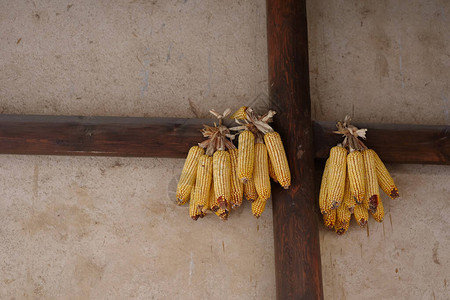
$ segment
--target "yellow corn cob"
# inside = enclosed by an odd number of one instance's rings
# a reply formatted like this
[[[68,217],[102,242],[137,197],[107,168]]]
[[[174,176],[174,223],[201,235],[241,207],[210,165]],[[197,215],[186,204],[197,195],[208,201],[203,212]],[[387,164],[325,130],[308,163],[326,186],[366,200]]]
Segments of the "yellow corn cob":
[[[195,191],[192,193],[191,194],[189,202],[189,213],[190,217],[194,220],[197,220],[199,217],[201,213],[198,209],[197,202],[195,198]]]
[[[379,202],[376,211],[373,213],[371,213],[374,219],[378,222],[382,222],[384,218],[384,208],[383,203],[381,199],[379,199]]]
[[[195,184],[196,175],[198,162],[199,157],[204,154],[204,149],[198,146],[194,146],[190,148],[177,186],[177,191],[176,196],[178,205],[182,205],[186,203],[188,199]]]
[[[268,166],[270,179],[271,177],[274,182],[278,182],[277,178],[276,177],[275,171],[271,162],[270,157],[268,159]]]
[[[230,155],[227,151],[223,150],[217,150],[213,156],[213,174],[215,197],[218,202],[219,207],[226,210],[228,203],[231,199],[231,168]]]
[[[379,189],[377,175],[376,173],[375,160],[372,152],[368,150],[363,150],[362,152],[364,160],[365,169],[366,175],[366,197],[368,204],[368,209],[373,212],[375,212],[378,205],[379,193]]]
[[[265,209],[266,203],[267,201],[261,198],[258,198],[257,200],[252,203],[252,214],[257,218],[259,218],[264,211]]]
[[[210,197],[209,202],[210,210],[214,212],[217,212],[219,208],[219,205],[217,199],[215,198],[214,185],[212,182],[211,186]]]
[[[366,225],[368,221],[368,212],[366,208],[361,204],[357,204],[354,209],[354,214],[356,222],[362,227],[366,226]]]
[[[354,151],[349,153],[347,157],[347,166],[348,174],[350,185],[350,190],[351,194],[355,199],[356,203],[360,204],[364,201],[365,193],[365,187],[366,183],[365,178],[364,161],[362,153],[359,151]]]
[[[211,185],[210,190],[208,194],[208,198],[207,203],[201,210],[202,213],[206,215],[207,211],[210,210],[211,210],[212,201],[214,201],[215,194],[214,196],[214,193],[213,184],[211,181]]]
[[[281,186],[282,186],[287,190],[291,184],[291,176],[288,161],[286,155],[280,135],[276,132],[269,132],[264,135],[264,140],[267,147],[268,153],[274,169],[276,177]]]
[[[263,200],[269,199],[271,195],[271,190],[269,173],[268,166],[268,157],[266,145],[259,143],[255,143],[255,158],[254,171],[253,178],[258,196],[260,198]]]
[[[400,196],[399,195],[398,190],[392,178],[384,164],[374,150],[370,149],[366,151],[368,151],[372,153],[374,158],[376,171],[377,175],[378,183],[382,190],[389,196],[393,199],[394,199]]]
[[[334,227],[336,219],[336,209],[332,209],[334,210],[327,211],[324,215],[323,213],[323,220],[324,224],[328,229],[332,230]]]
[[[237,208],[238,207],[242,204],[243,198],[243,184],[239,179],[237,172],[238,164],[238,149],[232,149],[228,150],[229,154],[230,154],[231,166],[231,201],[233,208]]]
[[[338,208],[343,199],[345,187],[346,173],[347,151],[346,149],[340,146],[336,146],[331,148],[330,152],[329,161],[330,165],[327,180],[327,197],[331,203],[333,209]]]
[[[242,106],[234,113],[229,117],[232,119],[245,120],[247,116],[246,113],[247,108],[246,106]]]
[[[348,209],[350,213],[353,213],[356,203],[354,197],[353,198],[350,192],[350,188],[349,179],[347,175],[345,182],[345,186],[343,202],[344,203],[346,208]]]
[[[207,205],[208,201],[208,198],[212,180],[213,162],[213,158],[207,154],[200,156],[198,163],[196,179],[195,188],[194,190],[196,194],[195,197],[199,210],[202,211],[203,207]]]
[[[350,212],[348,207],[346,207],[345,203],[342,203],[336,210],[335,230],[338,235],[342,235],[343,234],[348,230],[351,218],[352,213]]]
[[[246,184],[245,182],[243,186],[245,198],[250,202],[254,202],[258,197],[258,195],[256,189],[255,184],[253,179],[250,179]]]
[[[249,180],[252,179],[254,164],[255,155],[254,150],[254,146],[255,140],[254,136],[252,132],[248,130],[245,130],[240,133],[239,137],[238,156],[238,175],[240,180],[244,183]]]
[[[331,210],[331,202],[330,205],[327,205],[327,188],[326,190],[327,184],[327,180],[329,169],[330,164],[328,159],[326,162],[322,178],[319,195],[319,205],[321,213],[324,214],[329,210]]]

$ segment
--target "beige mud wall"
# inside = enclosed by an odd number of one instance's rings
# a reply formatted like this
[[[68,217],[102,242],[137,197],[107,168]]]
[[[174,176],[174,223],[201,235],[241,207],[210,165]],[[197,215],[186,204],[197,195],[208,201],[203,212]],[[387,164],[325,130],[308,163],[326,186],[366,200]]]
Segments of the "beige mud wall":
[[[0,161],[0,299],[273,299],[275,295],[272,216],[271,205],[259,220],[252,218],[248,205],[234,213],[225,224],[212,215],[194,223],[187,217],[187,207],[174,206],[173,192],[184,161],[179,159],[24,156],[2,155]],[[220,110],[245,104],[263,107],[267,104],[267,66],[265,1],[114,1],[0,1],[0,112],[6,114],[96,115],[179,117],[206,117],[210,108]],[[355,121],[394,123],[449,124],[449,83],[450,67],[448,22],[450,7],[446,1],[387,1],[366,5],[359,1],[309,1],[308,6],[310,45],[311,93],[314,119],[336,120],[351,112]],[[369,233],[353,224],[345,237],[320,229],[325,299],[445,299],[449,292],[450,256],[449,191],[450,169],[445,166],[389,165],[403,198],[396,201],[385,200],[385,223],[369,222]]]

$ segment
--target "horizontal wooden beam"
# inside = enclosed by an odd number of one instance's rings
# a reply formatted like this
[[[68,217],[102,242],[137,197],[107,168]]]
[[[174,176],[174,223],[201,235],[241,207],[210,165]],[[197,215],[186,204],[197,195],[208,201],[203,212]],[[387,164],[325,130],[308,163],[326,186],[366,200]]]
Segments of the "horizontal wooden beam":
[[[100,117],[54,116],[23,115],[0,115],[0,154],[57,155],[115,156],[185,158],[188,148],[203,139],[199,131],[203,124],[211,124],[215,121],[210,119],[150,118]],[[367,145],[377,151],[385,162],[395,163],[450,164],[450,126],[395,125],[391,124],[355,124],[360,127],[368,128],[367,139]],[[313,124],[314,133],[315,153],[315,158],[326,158],[330,148],[341,140],[341,136],[331,133],[334,129],[334,123],[320,121]]]
[[[370,148],[374,149],[385,162],[392,163],[433,164],[439,164],[450,165],[450,126],[437,126],[394,124],[369,124],[359,123],[354,126],[368,129],[364,143]],[[333,133],[336,128],[334,122],[314,122],[315,158],[324,158],[328,157],[330,148],[343,140],[342,136]]]

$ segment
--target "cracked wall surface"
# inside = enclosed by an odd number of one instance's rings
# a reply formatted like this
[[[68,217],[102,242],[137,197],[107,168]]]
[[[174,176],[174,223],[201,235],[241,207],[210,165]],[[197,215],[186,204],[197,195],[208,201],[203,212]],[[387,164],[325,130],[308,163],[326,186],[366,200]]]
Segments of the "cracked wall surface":
[[[254,220],[247,203],[224,223],[212,215],[193,223],[189,218],[186,208],[174,205],[174,189],[184,161],[180,159],[31,156],[1,155],[0,163],[0,299],[275,299],[275,288],[272,213],[270,202],[261,219]],[[0,1],[0,113],[8,114],[95,115],[167,117],[207,117],[209,109],[236,108],[242,104],[265,108],[268,101],[265,1],[178,0],[174,1],[32,1]],[[350,113],[356,122],[432,124],[449,125],[450,36],[447,28],[450,6],[446,1],[321,1],[307,1],[309,31],[310,79],[313,119],[335,121]],[[449,292],[450,256],[449,207],[450,171],[448,166],[388,165],[403,197],[393,202],[384,197],[386,215],[383,223],[369,222],[369,229],[359,229],[354,221],[347,235],[340,237],[321,228],[320,235],[325,299],[446,299]]]

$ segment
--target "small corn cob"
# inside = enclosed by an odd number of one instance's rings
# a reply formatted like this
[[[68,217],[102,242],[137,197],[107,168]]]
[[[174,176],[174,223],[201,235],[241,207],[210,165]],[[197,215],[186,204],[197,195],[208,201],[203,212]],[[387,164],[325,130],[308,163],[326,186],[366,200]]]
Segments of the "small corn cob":
[[[218,202],[220,208],[226,209],[228,203],[231,199],[231,168],[230,155],[227,151],[223,150],[217,150],[213,156],[213,174],[215,197]]]
[[[177,191],[176,196],[178,205],[182,205],[186,203],[190,195],[193,188],[194,188],[196,176],[198,160],[200,156],[204,154],[204,149],[198,146],[194,146],[190,148],[177,186]]]
[[[392,178],[384,164],[374,150],[370,149],[366,151],[370,151],[372,153],[374,158],[376,171],[377,175],[378,183],[383,191],[389,196],[393,199],[399,197],[398,190]]]
[[[261,198],[258,198],[257,200],[252,203],[252,214],[257,218],[259,218],[264,211],[265,209],[266,203],[267,201]]]
[[[329,159],[330,166],[329,169],[329,174],[327,178],[327,198],[329,198],[332,204],[332,209],[338,208],[343,199],[344,195],[346,174],[347,150],[340,146],[331,147]]]
[[[197,200],[196,202],[195,195],[195,190],[191,195],[189,202],[189,214],[192,219],[196,221],[200,216],[201,213],[198,209]]]
[[[370,150],[363,150],[362,152],[364,160],[365,169],[366,175],[366,197],[368,204],[368,210],[375,212],[378,205],[379,193],[379,189],[377,177],[375,164],[375,160],[373,154]]]
[[[384,218],[384,208],[383,203],[381,199],[379,199],[379,202],[376,210],[373,214],[371,211],[371,213],[374,219],[378,222],[382,222]]]
[[[245,130],[240,133],[239,137],[238,158],[238,175],[240,180],[244,183],[251,179],[252,179],[254,164],[255,155],[254,150],[254,146],[255,140],[254,136],[252,132],[248,130]]]
[[[203,207],[207,205],[208,201],[209,193],[211,187],[213,167],[213,158],[207,154],[200,156],[198,163],[196,179],[195,187],[194,192],[195,190],[195,198],[197,202],[198,208],[202,212]]]
[[[270,158],[269,156],[268,163],[269,175],[271,179],[275,182],[279,182],[278,181],[276,177],[275,171],[273,167],[272,163],[270,159]]]
[[[360,204],[364,201],[365,193],[365,178],[364,161],[362,153],[359,151],[354,151],[349,153],[347,157],[347,164],[348,174],[350,185],[350,191],[352,195],[355,199],[356,203]]]
[[[336,219],[336,209],[332,209],[334,210],[327,211],[324,215],[323,213],[323,220],[324,224],[328,229],[332,230],[334,227]]]
[[[258,196],[256,189],[255,184],[253,179],[250,179],[246,184],[245,182],[243,186],[244,188],[244,192],[245,198],[250,202],[255,202],[253,201],[257,200]]]
[[[355,207],[354,212],[355,219],[358,224],[362,227],[366,226],[366,225],[368,221],[368,212],[366,208],[361,204],[357,204]]]
[[[351,196],[350,189],[349,179],[347,175],[345,182],[345,188],[343,202],[350,213],[353,213],[355,205],[356,205],[355,198]]]
[[[237,208],[238,207],[242,204],[243,198],[243,184],[239,179],[237,172],[238,164],[238,149],[232,149],[228,150],[229,154],[230,154],[231,164],[231,201],[233,208]]]
[[[343,234],[348,230],[350,223],[352,213],[350,212],[348,207],[346,207],[345,203],[342,203],[336,210],[335,230],[338,235],[342,235]]]
[[[247,117],[246,111],[248,107],[244,106],[242,106],[234,113],[229,117],[232,119],[245,120]]]
[[[211,187],[209,202],[210,210],[214,212],[217,212],[219,208],[219,205],[217,199],[215,198],[214,185],[212,182]]]
[[[266,145],[262,143],[255,143],[255,159],[253,179],[255,183],[256,190],[259,198],[266,200],[270,198],[271,194],[271,189],[269,173],[268,166],[268,157]]]
[[[269,132],[264,135],[264,139],[273,167],[275,171],[276,177],[281,186],[282,186],[287,190],[291,184],[291,176],[288,161],[286,155],[280,135],[276,132],[272,131],[274,132]]]
[[[327,188],[326,190],[327,184],[327,180],[329,169],[330,164],[328,159],[326,162],[322,178],[319,195],[319,205],[321,213],[324,214],[328,211],[331,210],[331,202],[330,205],[327,205]]]

